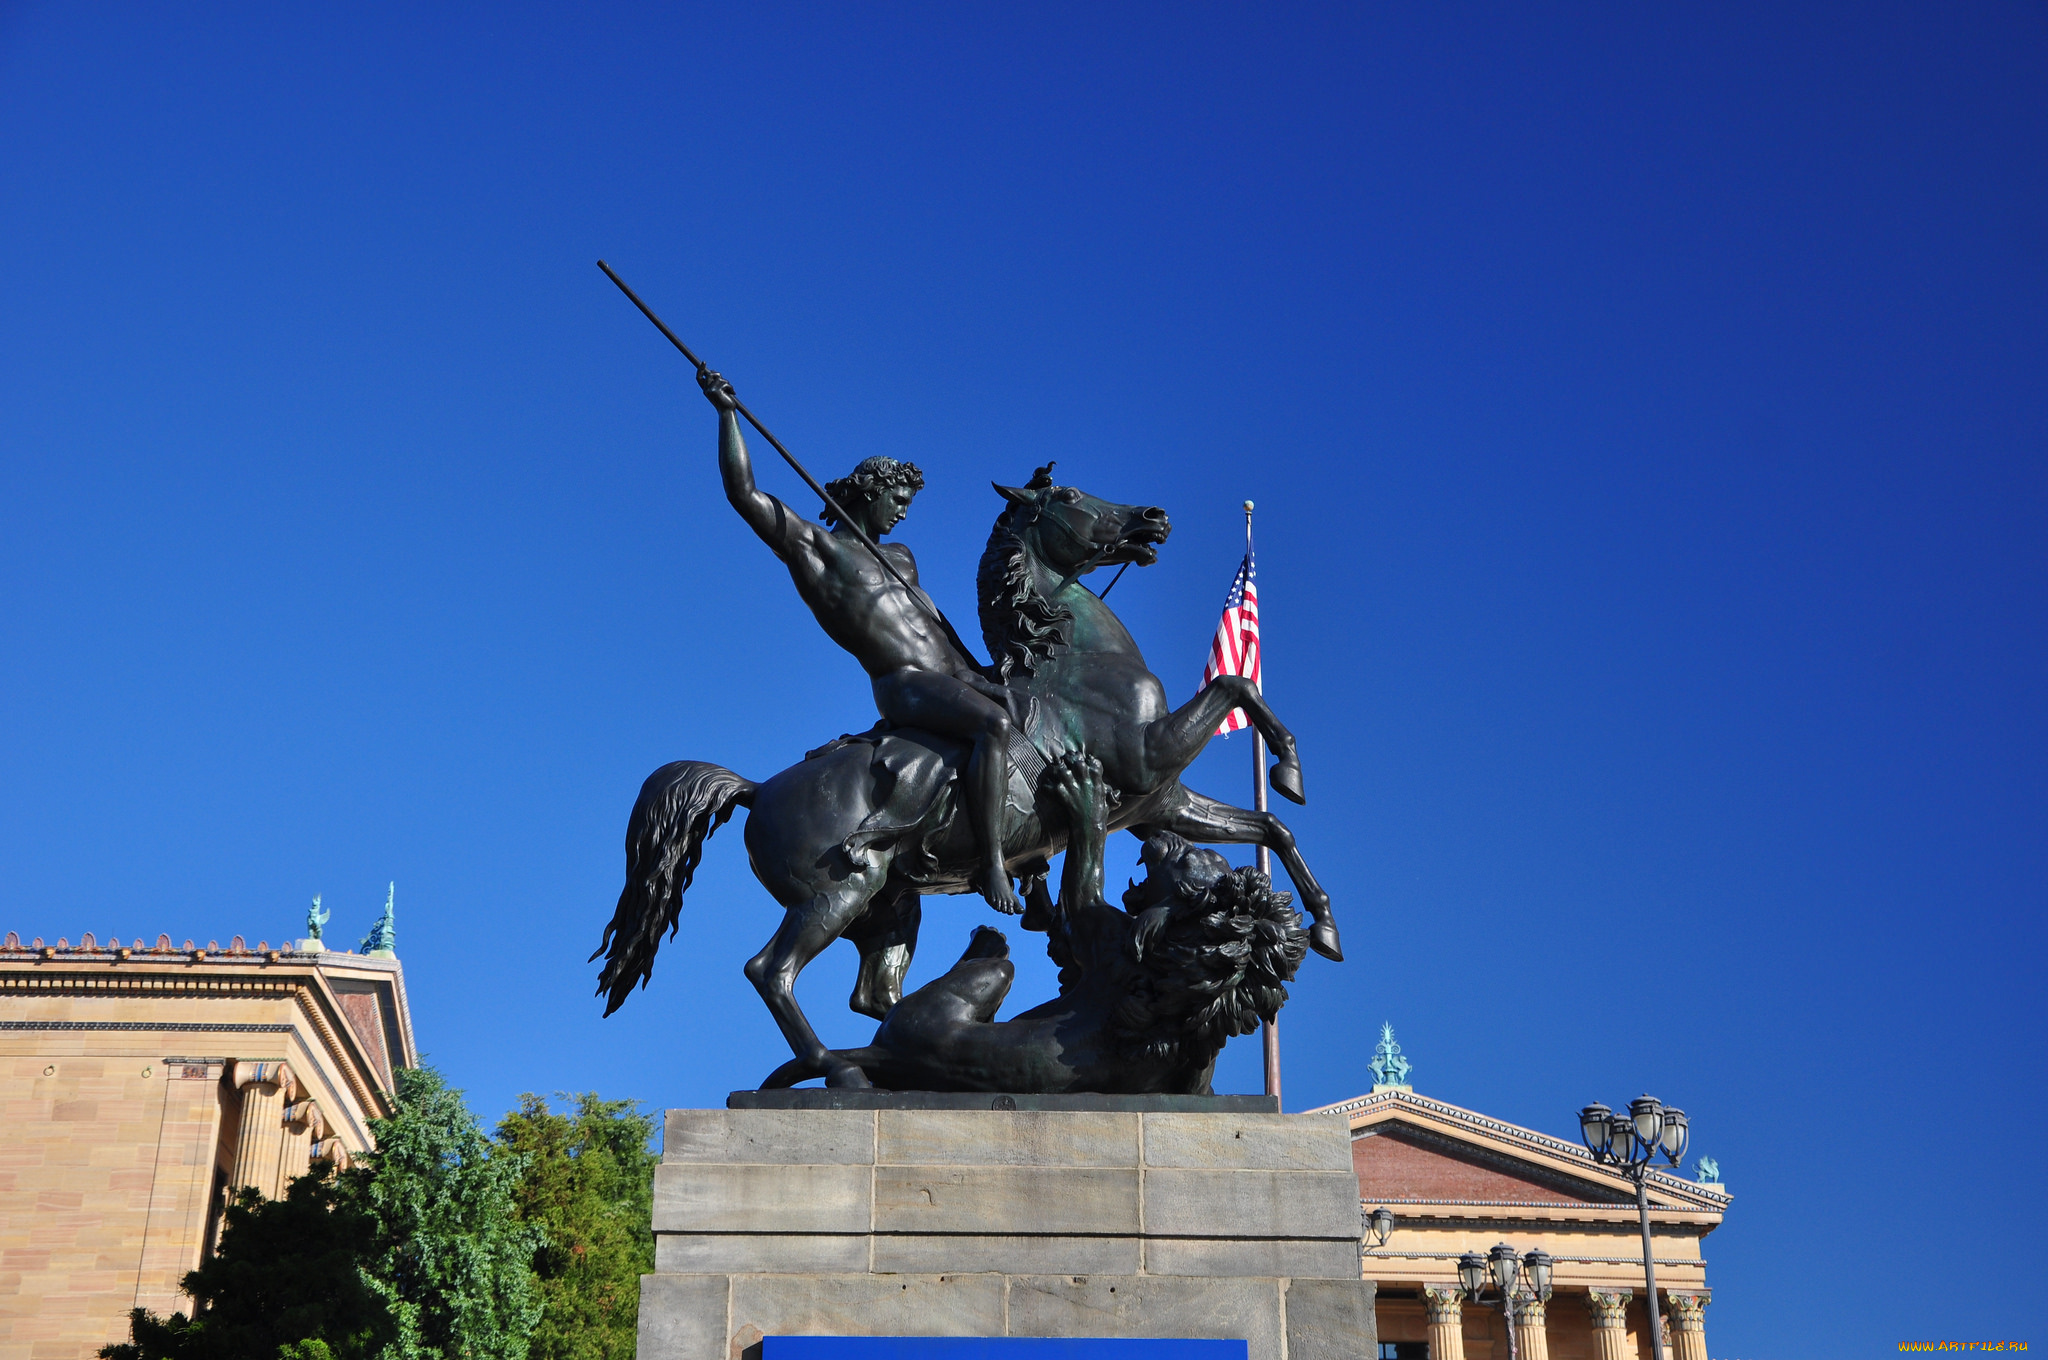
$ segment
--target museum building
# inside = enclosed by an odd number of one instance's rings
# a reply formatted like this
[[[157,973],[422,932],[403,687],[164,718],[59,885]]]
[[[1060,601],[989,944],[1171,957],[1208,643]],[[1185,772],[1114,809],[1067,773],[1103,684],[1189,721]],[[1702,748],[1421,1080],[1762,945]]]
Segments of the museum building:
[[[1458,1265],[1465,1252],[1484,1256],[1504,1241],[1518,1254],[1540,1249],[1553,1258],[1552,1294],[1546,1303],[1524,1295],[1516,1305],[1515,1355],[1524,1360],[1650,1360],[1640,1221],[1634,1182],[1616,1168],[1597,1163],[1584,1147],[1415,1093],[1388,1028],[1375,1061],[1379,1074],[1396,1076],[1365,1095],[1313,1111],[1347,1119],[1364,1220],[1382,1208],[1393,1216],[1384,1242],[1369,1228],[1361,1246],[1363,1276],[1376,1284],[1377,1351],[1382,1360],[1509,1360],[1507,1326],[1495,1292],[1474,1300],[1460,1289]],[[1707,1360],[1703,1316],[1710,1299],[1702,1240],[1722,1223],[1731,1195],[1717,1180],[1689,1180],[1674,1172],[1650,1171],[1645,1180],[1666,1350],[1672,1360]],[[1399,1065],[1389,1074],[1383,1061],[1391,1055]]]
[[[389,906],[361,953],[326,950],[318,939],[250,947],[237,935],[228,945],[108,940],[0,940],[0,1355],[0,1360],[90,1360],[103,1345],[128,1340],[128,1313],[136,1306],[160,1313],[190,1310],[178,1284],[217,1236],[223,1207],[241,1186],[274,1197],[317,1160],[340,1165],[375,1145],[369,1122],[393,1113],[394,1070],[417,1065],[402,970],[393,948]]]

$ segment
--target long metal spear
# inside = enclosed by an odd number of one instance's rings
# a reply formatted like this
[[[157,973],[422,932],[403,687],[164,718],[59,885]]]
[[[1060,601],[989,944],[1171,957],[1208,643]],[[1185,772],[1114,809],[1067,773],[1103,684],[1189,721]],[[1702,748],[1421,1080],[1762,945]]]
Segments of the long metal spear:
[[[879,545],[848,515],[824,486],[818,482],[746,405],[734,395],[736,409],[774,448],[807,485],[818,495],[840,524],[848,528],[879,564],[920,605],[934,618],[963,657],[971,663],[975,663],[974,653],[968,649],[944,614],[926,594],[909,583],[880,550]],[[596,264],[624,294],[700,373],[708,367],[601,258]]]

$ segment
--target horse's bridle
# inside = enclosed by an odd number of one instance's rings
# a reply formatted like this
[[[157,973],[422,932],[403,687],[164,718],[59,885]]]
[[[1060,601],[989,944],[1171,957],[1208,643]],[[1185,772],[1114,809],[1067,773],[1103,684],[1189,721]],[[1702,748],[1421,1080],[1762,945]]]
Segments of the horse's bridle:
[[[1066,574],[1052,593],[1053,598],[1102,562],[1109,554],[1125,544],[1129,538],[1128,532],[1121,531],[1110,542],[1097,548],[1082,564]],[[1058,526],[1071,541],[1087,547],[1092,541],[1081,536],[1060,517],[1046,515],[1047,502],[1055,488],[1048,487],[1040,493],[1039,501],[1035,506],[1033,523],[1044,520]]]

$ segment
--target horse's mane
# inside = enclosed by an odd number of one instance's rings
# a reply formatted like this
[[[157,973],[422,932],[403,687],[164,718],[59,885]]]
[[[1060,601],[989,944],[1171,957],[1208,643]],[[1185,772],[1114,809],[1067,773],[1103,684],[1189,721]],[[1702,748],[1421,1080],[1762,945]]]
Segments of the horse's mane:
[[[978,567],[977,589],[984,642],[1000,678],[1006,682],[1013,673],[1034,674],[1041,662],[1067,643],[1071,611],[1044,598],[1033,580],[1018,519],[1020,510],[1013,504],[997,517]]]
[[[1251,867],[1232,870],[1200,890],[1185,884],[1170,901],[1142,913],[1135,925],[1120,985],[1125,993],[1110,1016],[1113,1040],[1126,1056],[1168,1063],[1204,1062],[1214,1057],[1228,1038],[1250,1033],[1280,1010],[1287,997],[1287,987],[1305,955],[1307,940],[1290,893],[1273,891],[1268,877]]]

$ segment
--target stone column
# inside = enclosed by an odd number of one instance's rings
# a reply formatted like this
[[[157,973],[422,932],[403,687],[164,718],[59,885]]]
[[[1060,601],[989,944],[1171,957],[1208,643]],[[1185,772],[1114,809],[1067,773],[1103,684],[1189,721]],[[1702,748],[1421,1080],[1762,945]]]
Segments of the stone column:
[[[286,1129],[280,1176],[280,1195],[291,1181],[306,1174],[309,1168],[313,1146],[324,1136],[325,1125],[316,1101],[298,1100],[284,1107],[282,1117]]]
[[[286,1063],[238,1060],[234,1065],[233,1085],[242,1092],[241,1119],[229,1193],[244,1187],[253,1188],[269,1198],[277,1198],[281,1190],[278,1178],[281,1170],[285,1135],[283,1109],[296,1086]]]
[[[1628,1342],[1626,1313],[1633,1291],[1592,1289],[1587,1297],[1595,1338],[1597,1360],[1638,1360],[1631,1353]]]
[[[1668,1299],[1673,1360],[1707,1360],[1707,1350],[1704,1343],[1703,1309],[1711,1300],[1710,1293],[1703,1291],[1699,1293],[1668,1293]]]
[[[1545,1302],[1532,1296],[1525,1296],[1517,1300],[1515,1320],[1517,1349],[1519,1360],[1549,1360],[1547,1341],[1547,1315]]]
[[[1427,1339],[1431,1360],[1464,1360],[1462,1320],[1462,1292],[1456,1285],[1427,1285],[1422,1291],[1428,1318]]]

